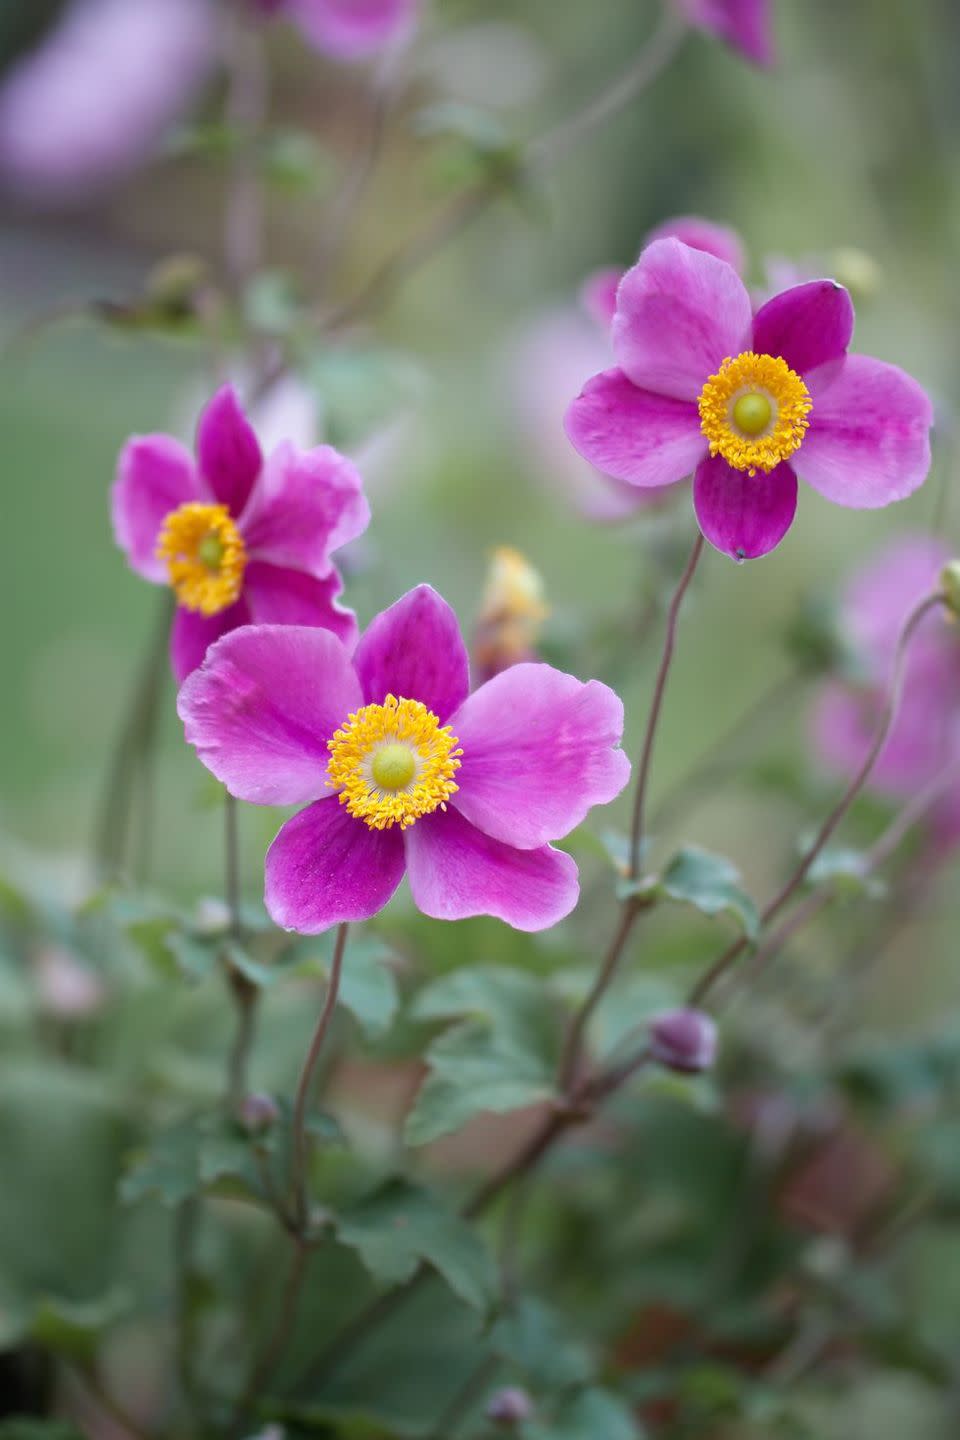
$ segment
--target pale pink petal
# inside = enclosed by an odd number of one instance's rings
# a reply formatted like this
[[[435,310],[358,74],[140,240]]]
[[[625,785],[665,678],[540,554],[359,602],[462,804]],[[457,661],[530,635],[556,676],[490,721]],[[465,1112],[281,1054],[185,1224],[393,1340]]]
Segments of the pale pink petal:
[[[909,796],[931,783],[953,758],[960,758],[960,739],[956,719],[956,685],[951,696],[928,680],[917,684],[919,676],[910,673],[895,725],[870,775],[870,789],[893,796]],[[887,695],[883,687],[859,689],[835,681],[824,687],[814,708],[812,724],[814,745],[826,767],[838,774],[850,777],[862,765],[873,741]],[[952,697],[952,704],[943,703]]]
[[[698,468],[694,479],[693,496],[697,520],[704,535],[717,549],[738,561],[760,557],[775,549],[793,523],[797,501],[797,479],[789,465],[782,463],[768,474],[759,469],[754,475],[733,468],[720,456],[705,459]]]
[[[287,0],[286,10],[298,23],[307,37],[317,48],[335,59],[346,61],[362,60],[369,57],[389,44],[403,38],[413,27],[416,21],[420,0]]]
[[[548,846],[537,849],[518,850],[484,834],[453,809],[435,812],[413,823],[404,836],[412,895],[421,912],[438,919],[453,920],[489,914],[522,931],[538,931],[556,924],[573,910],[580,894],[576,866],[571,857]]]
[[[602,330],[608,330],[615,314],[617,291],[624,272],[621,267],[605,267],[590,274],[581,287],[580,300],[584,309]]]
[[[719,369],[725,359],[749,349],[752,335],[752,305],[747,291],[736,272],[728,264],[701,250],[693,249],[672,238],[656,240],[644,250],[635,266],[626,272],[619,289],[612,333],[614,356],[619,366],[639,388],[687,402],[695,402],[707,379]]]
[[[858,662],[880,683],[886,684],[900,631],[912,608],[937,588],[941,569],[951,557],[951,548],[943,539],[923,534],[900,535],[882,548],[854,577],[845,592],[841,603],[840,622],[857,654]],[[927,614],[910,646],[911,664],[920,655],[929,656],[928,667],[945,675],[960,668],[960,651],[955,644],[955,632],[938,612]]]
[[[690,475],[708,447],[701,431],[697,405],[639,388],[621,371],[614,368],[592,378],[569,407],[564,421],[567,435],[577,452],[604,474],[642,488],[667,486]]]
[[[244,598],[249,608],[251,622],[255,624],[313,626],[320,626],[332,632],[351,652],[356,644],[358,629],[354,612],[339,605],[336,600],[343,590],[343,579],[335,568],[323,579],[317,579],[299,570],[287,569],[257,561],[248,565],[244,579]]]
[[[224,386],[207,405],[200,418],[197,437],[197,454],[200,473],[217,501],[226,505],[234,517],[240,517],[262,466],[262,455],[255,433],[245,416],[232,386]]]
[[[295,626],[248,626],[230,633],[212,647],[203,666],[184,683],[178,698],[178,712],[184,723],[186,738],[196,749],[201,761],[238,798],[255,803],[281,805],[304,803],[325,795],[329,739],[361,702],[359,686],[345,648],[328,630]]]
[[[469,661],[456,616],[450,606],[429,585],[420,585],[406,594],[392,606],[375,617],[359,641],[355,655],[355,664],[366,703],[382,703],[388,694],[421,702],[444,723],[469,692]]]
[[[908,496],[924,482],[930,467],[930,429],[933,419],[931,402],[919,383],[897,367],[863,355],[849,355],[839,366],[809,373],[806,379],[813,398],[809,429],[795,460],[801,477],[828,499],[850,508],[877,508]]]
[[[165,518],[182,504],[200,498],[200,490],[193,459],[179,442],[166,435],[157,434],[132,438],[121,453],[111,496],[112,522],[116,541],[126,554],[130,566],[146,579],[164,584],[168,578],[166,566],[156,555],[158,537]]]
[[[745,268],[745,256],[742,242],[736,230],[693,215],[684,215],[671,218],[656,227],[648,234],[646,243],[650,245],[654,240],[673,237],[692,248],[706,252],[727,263],[741,276]]]
[[[227,633],[249,623],[251,616],[245,600],[242,596],[236,603],[211,616],[207,616],[181,607],[176,608],[170,639],[171,668],[179,685],[204,662],[209,647]]]
[[[459,789],[450,801],[466,818],[488,834],[518,848],[531,849],[564,837],[583,820],[593,805],[606,804],[620,793],[629,779],[631,764],[619,746],[623,729],[623,705],[617,694],[598,681],[582,682],[545,664],[520,663],[494,677],[471,695],[449,721],[464,753],[456,779]]]
[[[843,358],[852,337],[854,322],[854,310],[848,292],[834,280],[812,280],[785,290],[765,303],[755,316],[753,347],[758,353],[782,357],[794,371],[802,375]]]
[[[264,904],[277,926],[306,934],[318,934],[340,923],[366,920],[380,911],[389,901],[403,877],[405,866],[404,847],[399,826],[378,831],[350,814],[334,796],[312,804],[283,825],[266,854]]]
[[[351,461],[326,444],[301,454],[291,443],[284,443],[269,457],[240,520],[240,529],[250,556],[278,565],[300,569],[322,579],[332,568],[331,553],[366,530],[371,514],[363,492],[361,478]]]

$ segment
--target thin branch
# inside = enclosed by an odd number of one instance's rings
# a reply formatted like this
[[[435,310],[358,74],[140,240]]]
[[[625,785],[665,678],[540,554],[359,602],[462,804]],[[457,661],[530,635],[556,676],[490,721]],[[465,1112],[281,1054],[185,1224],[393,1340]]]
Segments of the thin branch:
[[[264,205],[258,148],[267,115],[269,99],[268,74],[260,28],[256,21],[239,13],[243,7],[237,7],[238,11],[230,30],[229,83],[226,107],[226,121],[234,135],[234,145],[226,199],[223,244],[227,270],[235,298],[242,298],[261,261],[264,224]]]
[[[290,1265],[284,1287],[276,1324],[254,1365],[242,1395],[237,1404],[229,1432],[233,1436],[240,1434],[244,1423],[272,1376],[286,1349],[295,1327],[299,1302],[310,1252],[299,1236],[294,1236]]]
[[[293,1116],[293,1148],[292,1181],[295,1209],[301,1228],[305,1228],[308,1217],[307,1171],[308,1155],[308,1141],[306,1118],[317,1066],[337,1004],[345,949],[349,927],[344,923],[338,927],[326,997],[302,1070],[296,1094]]]

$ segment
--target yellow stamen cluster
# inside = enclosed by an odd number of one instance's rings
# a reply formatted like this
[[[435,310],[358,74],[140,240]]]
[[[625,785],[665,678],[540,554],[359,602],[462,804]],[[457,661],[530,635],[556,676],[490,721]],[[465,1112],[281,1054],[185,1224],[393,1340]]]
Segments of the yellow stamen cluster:
[[[813,403],[803,379],[781,358],[747,351],[734,358],[725,359],[719,371],[708,379],[699,397],[701,429],[709,444],[711,456],[721,455],[732,467],[754,475],[758,469],[769,472],[800,448],[809,424],[808,417]]]
[[[331,758],[328,765],[328,785],[339,790],[339,799],[349,812],[374,829],[386,829],[397,823],[405,829],[422,816],[446,807],[446,801],[458,788],[453,779],[463,753],[449,726],[441,727],[437,716],[418,701],[387,695],[384,704],[370,704],[353,713],[328,743]]]
[[[158,539],[156,555],[166,563],[170,582],[179,603],[186,608],[209,617],[234,604],[241,592],[247,557],[243,540],[225,505],[190,502],[183,504],[167,516]]]

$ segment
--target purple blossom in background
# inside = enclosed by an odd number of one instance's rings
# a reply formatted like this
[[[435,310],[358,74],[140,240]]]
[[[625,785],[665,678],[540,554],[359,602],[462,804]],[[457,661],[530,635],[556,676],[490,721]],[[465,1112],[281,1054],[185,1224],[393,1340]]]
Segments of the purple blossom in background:
[[[136,169],[148,158],[164,134],[194,98],[216,61],[217,27],[208,0],[71,0],[61,19],[34,50],[17,63],[0,84],[0,175],[5,185],[37,204],[75,203]]]
[[[123,449],[111,498],[114,533],[132,568],[151,582],[172,584],[178,601],[171,639],[171,660],[178,681],[200,664],[209,645],[229,630],[252,623],[324,626],[350,644],[356,637],[355,617],[336,603],[343,585],[330,555],[363,532],[370,520],[359,474],[351,462],[328,445],[301,452],[289,443],[280,444],[266,459],[231,387],[224,387],[210,402],[199,421],[196,460],[178,440],[161,433],[133,438]]]
[[[824,684],[811,715],[811,739],[818,757],[834,773],[851,776],[866,757],[887,695],[897,638],[912,608],[938,587],[940,571],[950,558],[949,547],[933,536],[915,535],[897,538],[855,575],[842,600],[840,622],[864,676],[860,682],[835,679]],[[952,762],[960,763],[960,637],[955,626],[936,611],[923,620],[908,654],[904,691],[895,725],[869,779],[870,788],[883,795],[908,798],[930,783]],[[960,773],[955,784],[934,813],[935,827],[941,838],[955,843],[960,837]]]
[[[439,920],[491,914],[524,931],[551,927],[574,908],[580,888],[573,858],[550,845],[578,825],[593,805],[612,801],[629,780],[630,764],[620,748],[624,711],[619,697],[597,680],[585,684],[544,664],[519,664],[470,693],[467,653],[454,612],[425,584],[413,590],[372,621],[353,654],[329,631],[291,627],[247,627],[223,638],[181,690],[177,709],[204,765],[238,798],[257,804],[308,806],[282,827],[266,856],[265,901],[276,924],[307,934],[371,917],[387,903],[406,872],[419,910]]]
[[[929,469],[932,408],[923,389],[897,366],[847,352],[855,317],[848,292],[832,280],[811,281],[780,293],[753,313],[750,295],[736,271],[722,260],[670,237],[650,244],[619,286],[613,332],[614,367],[594,376],[567,411],[566,432],[577,451],[600,470],[641,488],[659,488],[694,474],[694,505],[701,531],[716,548],[738,560],[758,557],[776,548],[792,524],[798,499],[795,460],[807,482],[832,502],[854,508],[878,508],[908,495],[923,482]]]
[[[772,66],[775,61],[771,9],[771,0],[675,0],[683,16],[694,26],[718,38],[739,52],[752,63],[765,68]]]
[[[297,24],[308,41],[319,50],[335,59],[349,62],[367,59],[412,32],[420,10],[420,0],[254,0],[266,14],[281,16]]]

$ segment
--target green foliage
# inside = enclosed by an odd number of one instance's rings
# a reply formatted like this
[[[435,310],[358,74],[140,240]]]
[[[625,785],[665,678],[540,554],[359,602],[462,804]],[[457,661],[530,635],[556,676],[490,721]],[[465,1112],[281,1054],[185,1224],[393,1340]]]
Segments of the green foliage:
[[[759,930],[759,917],[755,904],[740,885],[740,874],[736,866],[726,858],[694,846],[685,846],[671,859],[657,880],[643,892],[648,899],[664,899],[692,906],[708,917],[727,915],[734,919],[749,939],[755,939]]]

